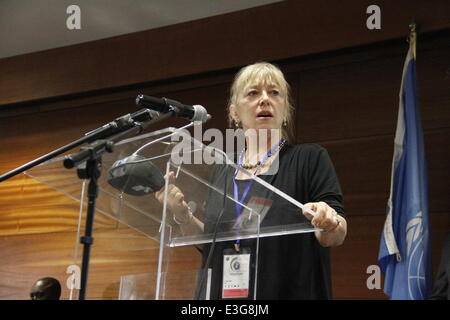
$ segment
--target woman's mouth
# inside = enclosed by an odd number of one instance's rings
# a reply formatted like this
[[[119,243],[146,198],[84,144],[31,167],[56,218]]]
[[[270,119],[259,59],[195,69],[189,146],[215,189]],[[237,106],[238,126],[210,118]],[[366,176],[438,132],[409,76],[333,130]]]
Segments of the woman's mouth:
[[[262,111],[257,114],[257,118],[272,118],[273,116],[271,112],[267,111]]]

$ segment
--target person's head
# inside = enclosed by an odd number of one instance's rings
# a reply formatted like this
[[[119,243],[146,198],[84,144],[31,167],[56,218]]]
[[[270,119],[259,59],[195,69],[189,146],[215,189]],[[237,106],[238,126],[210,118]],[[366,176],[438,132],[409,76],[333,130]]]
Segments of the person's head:
[[[234,81],[231,87],[228,108],[228,119],[230,127],[240,127],[245,130],[250,129],[281,129],[282,135],[289,143],[293,138],[293,113],[294,109],[291,103],[290,94],[290,87],[280,69],[274,65],[266,62],[259,62],[242,68],[236,75]]]
[[[30,297],[33,300],[57,300],[60,298],[61,290],[61,286],[58,280],[50,277],[48,277],[37,280],[31,288]]]

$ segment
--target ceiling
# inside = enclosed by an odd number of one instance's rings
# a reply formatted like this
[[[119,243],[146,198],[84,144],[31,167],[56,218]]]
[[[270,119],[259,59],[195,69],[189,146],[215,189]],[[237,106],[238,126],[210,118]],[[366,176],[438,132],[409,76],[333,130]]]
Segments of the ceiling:
[[[0,58],[65,46],[139,31],[146,30],[231,12],[281,1],[279,0],[0,0]],[[67,8],[75,3],[80,8],[81,30],[71,30],[67,28],[66,22],[71,14],[66,13]]]

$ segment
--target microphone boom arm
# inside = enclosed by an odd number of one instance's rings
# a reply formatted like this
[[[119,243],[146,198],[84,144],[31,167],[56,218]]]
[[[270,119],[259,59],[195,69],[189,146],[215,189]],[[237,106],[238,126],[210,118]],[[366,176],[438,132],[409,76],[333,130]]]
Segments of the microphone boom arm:
[[[143,109],[132,114],[127,114],[103,126],[85,134],[85,136],[70,143],[53,151],[31,161],[10,171],[0,175],[0,182],[4,181],[14,176],[49,160],[74,148],[85,143],[90,143],[96,140],[105,138],[122,131],[135,125],[136,121],[142,121],[154,118],[158,114],[154,111],[147,109]]]

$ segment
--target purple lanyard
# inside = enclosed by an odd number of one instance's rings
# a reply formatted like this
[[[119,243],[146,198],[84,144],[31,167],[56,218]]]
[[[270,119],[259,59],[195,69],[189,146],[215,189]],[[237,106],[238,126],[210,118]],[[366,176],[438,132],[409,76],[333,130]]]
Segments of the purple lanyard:
[[[238,190],[238,186],[235,179],[238,172],[238,170],[237,169],[233,177],[234,193],[234,197],[236,209],[236,214],[237,218],[241,215],[243,207],[240,205],[245,199],[253,183],[254,179],[251,179],[248,183],[242,195],[241,200],[240,198],[238,202],[239,193]],[[259,169],[272,154],[276,149],[280,147],[284,141],[285,141],[283,137],[272,149],[268,151],[263,159],[256,169],[255,174]],[[239,158],[238,162],[238,166],[242,165],[243,152],[242,152]]]

